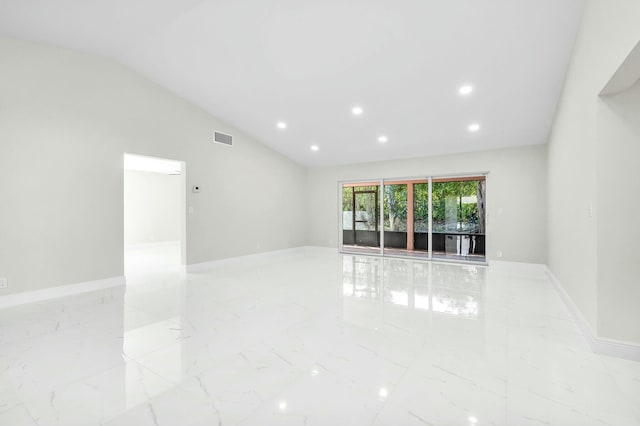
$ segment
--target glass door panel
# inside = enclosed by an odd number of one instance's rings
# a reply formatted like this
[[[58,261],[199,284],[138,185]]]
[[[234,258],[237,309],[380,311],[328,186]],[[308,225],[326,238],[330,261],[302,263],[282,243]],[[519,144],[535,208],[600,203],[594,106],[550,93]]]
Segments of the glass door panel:
[[[383,201],[384,245],[384,254],[407,257],[428,257],[428,190],[428,180],[407,179],[399,181],[388,181],[384,182]]]
[[[342,186],[342,222],[343,246],[350,246],[355,244],[355,236],[353,231],[355,228],[353,221],[354,221],[354,217],[353,213],[354,209],[353,205],[354,203],[354,187],[348,187]]]
[[[342,227],[343,251],[378,254],[380,251],[380,232],[379,185],[366,183],[364,184],[344,184],[342,188]]]
[[[407,242],[407,215],[408,211],[407,200],[407,184],[384,184],[384,201],[383,205],[384,219],[384,247],[385,253],[392,254],[405,254],[408,249]]]
[[[433,258],[446,258],[485,262],[485,196],[486,182],[484,177],[473,177],[471,178],[445,179],[434,179],[432,191],[433,229],[432,241],[433,245]]]
[[[414,253],[423,257],[428,257],[429,251],[429,186],[428,182],[413,183],[413,235],[414,245],[413,247]]]

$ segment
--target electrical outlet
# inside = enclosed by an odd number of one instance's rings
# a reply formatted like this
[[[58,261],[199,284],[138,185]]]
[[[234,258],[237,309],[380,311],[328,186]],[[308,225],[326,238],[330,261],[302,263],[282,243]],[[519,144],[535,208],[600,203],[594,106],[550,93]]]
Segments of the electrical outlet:
[[[503,252],[500,250],[498,250],[497,253],[497,257],[500,258],[503,256]]]
[[[7,288],[8,286],[8,282],[7,278],[3,277],[0,277],[0,289]]]

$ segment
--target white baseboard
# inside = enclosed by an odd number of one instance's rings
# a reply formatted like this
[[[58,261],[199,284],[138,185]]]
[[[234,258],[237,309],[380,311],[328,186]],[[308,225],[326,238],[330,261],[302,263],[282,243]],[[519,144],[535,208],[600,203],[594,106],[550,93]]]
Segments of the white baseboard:
[[[218,266],[233,264],[233,263],[242,264],[248,262],[252,263],[254,262],[270,260],[274,259],[281,255],[296,252],[303,252],[312,250],[320,252],[328,252],[329,250],[325,248],[306,246],[297,247],[264,252],[221,259],[192,264],[184,266],[184,271],[188,273],[192,273],[201,271],[205,271]],[[337,249],[329,249],[334,252],[337,253]]]
[[[52,287],[40,290],[36,290],[2,296],[0,296],[0,309],[11,307],[24,304],[38,302],[46,300],[88,292],[124,285],[126,282],[125,276],[118,276],[109,278],[79,283]]]
[[[338,248],[336,247],[320,246],[302,246],[297,249],[303,250],[309,253],[326,254],[334,254],[336,255],[340,253]]]
[[[636,361],[640,361],[640,345],[632,342],[625,342],[599,337],[595,331],[575,304],[551,270],[547,268],[545,272],[550,281],[561,298],[568,308],[571,314],[578,326],[583,336],[594,353],[600,354]]]
[[[488,264],[491,270],[499,272],[502,272],[513,275],[524,275],[529,276],[533,275],[540,278],[545,278],[545,272],[547,268],[545,264],[530,263],[506,261],[490,260]]]
[[[556,291],[569,310],[581,333],[589,345],[589,346],[593,348],[593,342],[596,336],[595,331],[575,304],[553,273],[547,267],[545,273]]]

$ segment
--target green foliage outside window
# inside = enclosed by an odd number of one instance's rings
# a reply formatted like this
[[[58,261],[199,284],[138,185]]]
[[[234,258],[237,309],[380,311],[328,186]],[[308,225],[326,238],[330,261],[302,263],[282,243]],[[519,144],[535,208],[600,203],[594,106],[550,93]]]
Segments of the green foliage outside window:
[[[432,185],[433,227],[433,232],[459,232],[484,233],[484,200],[485,182],[480,180],[471,180],[467,181],[435,182]],[[407,207],[407,185],[403,184],[385,185],[382,193],[384,205],[384,229],[392,231],[406,231]],[[415,183],[414,188],[414,232],[428,232],[428,183]],[[355,188],[356,194],[356,211],[368,212],[372,219],[377,213],[377,209],[371,203],[374,198],[370,196],[357,196],[357,191],[376,191],[378,186],[364,186]],[[353,211],[353,187],[343,187],[343,211]]]
[[[479,200],[481,212],[484,201],[484,181],[455,181],[453,182],[434,182],[432,192],[433,214],[433,228],[434,232],[455,232],[453,231],[463,232],[484,233],[484,220],[479,211]]]
[[[384,190],[384,224],[385,230],[405,232],[407,231],[407,184],[396,184],[394,185],[385,185]]]

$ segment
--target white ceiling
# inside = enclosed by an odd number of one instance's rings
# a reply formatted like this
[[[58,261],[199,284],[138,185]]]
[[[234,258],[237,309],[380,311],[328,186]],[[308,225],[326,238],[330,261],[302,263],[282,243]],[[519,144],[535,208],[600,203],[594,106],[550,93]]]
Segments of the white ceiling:
[[[44,42],[109,56],[129,66],[300,163],[311,167],[546,143],[581,14],[583,0],[90,0],[0,0],[0,34]],[[468,97],[458,96],[459,85],[472,84],[476,90]],[[481,124],[481,130],[472,134],[466,129],[472,121]],[[365,112],[356,118],[350,111],[354,105],[360,105]],[[275,126],[280,119],[289,125],[284,131]],[[376,140],[380,134],[389,136],[385,145]],[[317,152],[310,151],[313,144],[320,146]]]

